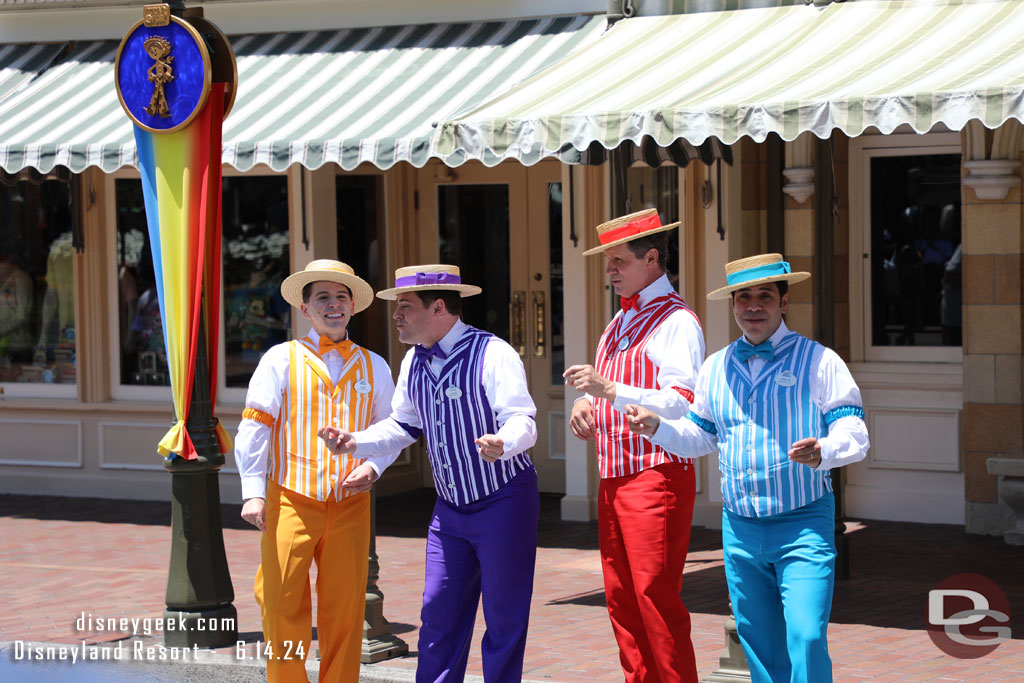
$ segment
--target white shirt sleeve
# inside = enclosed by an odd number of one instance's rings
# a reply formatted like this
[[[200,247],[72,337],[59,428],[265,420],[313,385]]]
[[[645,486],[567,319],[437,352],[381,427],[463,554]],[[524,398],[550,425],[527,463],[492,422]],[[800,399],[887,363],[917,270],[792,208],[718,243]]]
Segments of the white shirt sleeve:
[[[658,368],[658,389],[645,389],[616,382],[616,398],[612,405],[613,409],[623,412],[627,404],[639,404],[664,418],[677,419],[685,416],[690,408],[690,401],[676,389],[683,389],[693,393],[699,370],[703,363],[705,354],[705,345],[702,330],[695,316],[688,311],[678,310],[666,318],[649,340],[646,351],[651,360]]]
[[[236,465],[240,475],[243,500],[266,497],[266,479],[267,461],[270,445],[271,427],[253,419],[242,418],[234,441]],[[265,413],[276,421],[279,413],[289,368],[289,354],[287,344],[279,344],[268,350],[261,358],[250,380],[245,403],[246,407]]]
[[[683,457],[696,458],[716,451],[718,442],[718,434],[710,432],[698,425],[695,421],[684,415],[675,419],[662,418],[658,428],[653,436],[649,438],[651,442],[671,452]],[[707,393],[709,385],[709,375],[711,362],[704,364],[697,377],[695,391],[695,400],[689,411],[692,416],[713,429],[713,424],[707,402]]]
[[[387,417],[354,434],[357,444],[354,456],[360,458],[366,458],[390,465],[401,450],[415,442],[418,437],[422,427],[415,405],[408,392],[408,376],[413,356],[413,348],[409,349],[401,364],[399,375],[391,401],[389,413]]]
[[[504,451],[500,459],[506,460],[533,447],[538,439],[535,420],[536,407],[528,389],[525,369],[518,354],[508,343],[494,336],[485,348],[482,371],[482,381],[487,399],[495,413],[499,429],[497,435],[504,443]]]
[[[814,400],[825,415],[834,410],[842,414],[845,409],[864,411],[861,394],[847,366],[833,350],[822,347],[817,362],[817,370],[814,383],[811,388]],[[829,424],[827,436],[819,440],[821,451],[821,462],[816,469],[827,470],[855,463],[865,458],[870,445],[866,424],[859,415],[842,415]]]
[[[371,408],[370,423],[375,424],[387,419],[391,413],[391,407],[395,391],[395,385],[391,375],[391,371],[385,360],[377,354],[371,352],[371,357],[374,382],[374,394]],[[400,454],[400,448],[378,458],[368,459],[366,463],[380,476],[384,470],[394,462]]]

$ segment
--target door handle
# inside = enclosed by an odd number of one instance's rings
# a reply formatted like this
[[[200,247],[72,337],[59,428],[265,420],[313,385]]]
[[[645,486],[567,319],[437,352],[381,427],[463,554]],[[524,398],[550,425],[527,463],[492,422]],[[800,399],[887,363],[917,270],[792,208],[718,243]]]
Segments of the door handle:
[[[522,358],[526,356],[526,352],[525,327],[526,323],[526,314],[525,291],[516,291],[512,293],[509,305],[510,331],[510,342]]]
[[[545,319],[545,293],[542,291],[533,291],[534,327],[534,349],[533,354],[535,358],[543,358],[545,355],[545,342],[546,338]]]

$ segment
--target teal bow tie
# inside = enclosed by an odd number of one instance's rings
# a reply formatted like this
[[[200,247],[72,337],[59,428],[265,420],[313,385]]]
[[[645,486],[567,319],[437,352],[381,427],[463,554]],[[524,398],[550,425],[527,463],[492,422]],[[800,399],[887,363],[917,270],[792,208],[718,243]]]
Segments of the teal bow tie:
[[[774,359],[774,349],[769,340],[766,340],[755,346],[746,341],[742,338],[736,343],[735,354],[739,360],[745,362],[754,356],[758,356],[769,362]]]

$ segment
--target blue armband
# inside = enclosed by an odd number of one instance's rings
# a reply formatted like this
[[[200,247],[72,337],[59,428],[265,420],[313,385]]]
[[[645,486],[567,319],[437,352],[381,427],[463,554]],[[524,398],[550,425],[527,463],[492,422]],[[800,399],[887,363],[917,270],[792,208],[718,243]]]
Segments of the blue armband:
[[[841,418],[850,416],[859,417],[862,421],[865,417],[865,413],[862,407],[850,405],[852,406],[839,406],[825,413],[824,418],[826,426],[831,426],[832,423]]]
[[[421,433],[421,429],[408,425],[397,420],[394,421],[407,432],[413,439],[418,439]]]
[[[689,419],[704,431],[712,435],[717,436],[717,429],[714,423],[697,415],[692,411],[687,413],[687,418]]]

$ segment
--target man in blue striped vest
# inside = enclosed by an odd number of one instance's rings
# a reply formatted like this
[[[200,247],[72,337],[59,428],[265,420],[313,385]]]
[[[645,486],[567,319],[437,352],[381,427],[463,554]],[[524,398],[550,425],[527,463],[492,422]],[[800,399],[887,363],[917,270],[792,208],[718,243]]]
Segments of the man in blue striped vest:
[[[741,259],[726,265],[726,286],[708,294],[708,299],[731,298],[735,319],[744,336],[711,356],[699,371],[693,406],[685,419],[664,420],[640,406],[627,407],[631,429],[673,452],[693,457],[718,451],[723,503],[723,549],[726,574],[738,631],[754,681],[825,683],[833,679],[826,635],[832,600],[835,562],[834,503],[829,470],[862,460],[870,447],[860,393],[845,363],[831,350],[788,329],[783,319],[788,301],[788,284],[809,278],[808,272],[793,273],[778,253]]]
[[[355,434],[330,426],[319,430],[329,449],[371,459],[408,446],[424,434],[438,497],[428,531],[424,590],[416,681],[423,683],[463,681],[478,607],[481,597],[487,628],[481,645],[484,679],[489,683],[517,683],[521,680],[534,573],[539,505],[537,474],[526,450],[536,443],[535,405],[528,392],[525,370],[517,352],[504,340],[461,321],[461,298],[479,293],[480,287],[462,284],[458,267],[441,265],[403,267],[396,271],[396,287],[379,292],[377,297],[398,301],[394,317],[400,341],[414,346],[403,359],[389,418]]]

